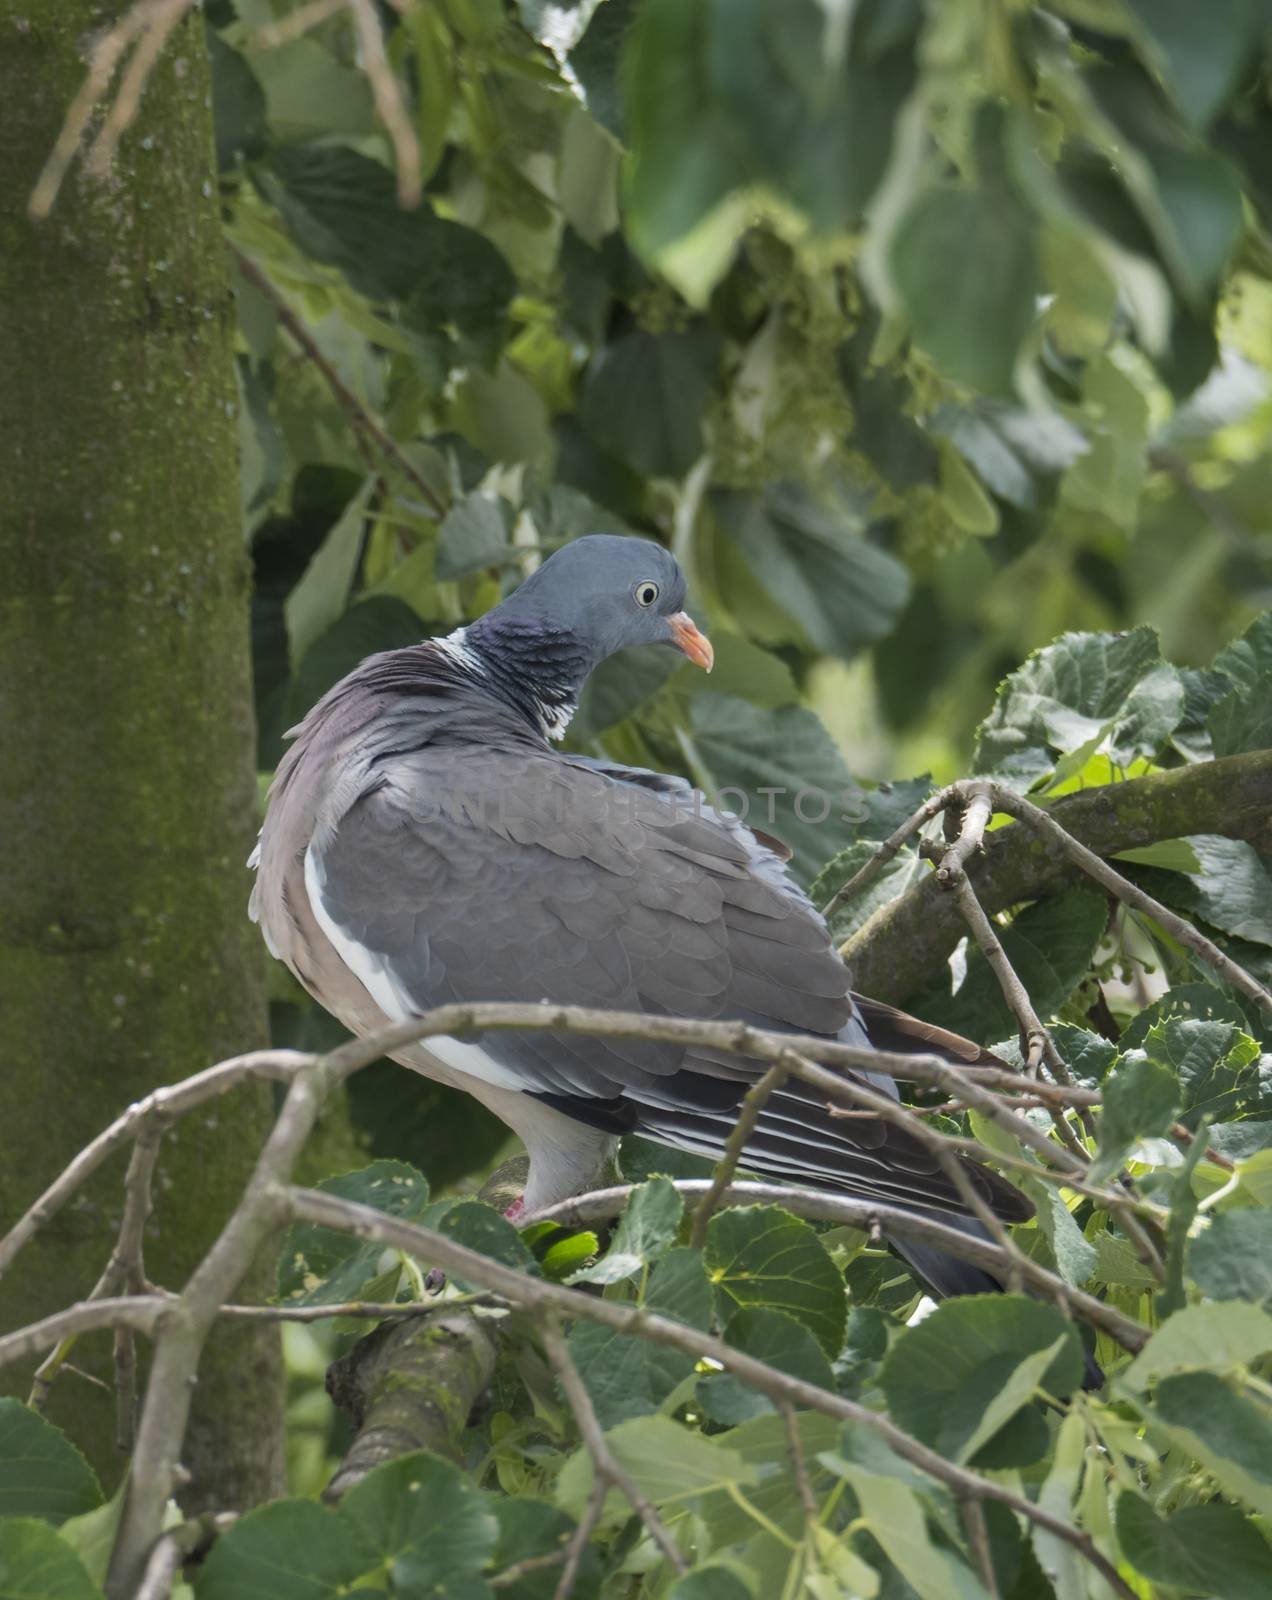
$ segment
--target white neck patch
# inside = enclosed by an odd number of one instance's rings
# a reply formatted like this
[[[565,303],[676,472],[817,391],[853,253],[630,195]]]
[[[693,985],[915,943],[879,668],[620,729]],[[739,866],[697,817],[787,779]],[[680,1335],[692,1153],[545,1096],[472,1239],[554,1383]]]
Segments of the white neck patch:
[[[445,637],[434,638],[432,642],[435,648],[442,654],[467,670],[486,677],[487,669],[480,655],[466,644],[466,627],[461,626]]]

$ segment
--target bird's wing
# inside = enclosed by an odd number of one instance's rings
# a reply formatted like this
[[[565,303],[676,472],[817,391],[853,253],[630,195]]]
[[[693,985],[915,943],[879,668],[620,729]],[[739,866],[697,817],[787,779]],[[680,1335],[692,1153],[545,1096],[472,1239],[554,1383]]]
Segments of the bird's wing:
[[[450,1001],[547,1001],[692,1018],[743,1020],[758,1026],[868,1042],[848,991],[848,976],[822,921],[771,851],[681,782],[524,748],[475,749],[470,745],[404,754],[380,763],[378,781],[351,806],[324,845],[311,844],[304,868],[309,901],[330,941],[389,1016],[409,1016]],[[703,1048],[545,1033],[488,1032],[475,1044],[454,1042],[450,1063],[490,1083],[539,1096],[578,1120],[619,1131],[636,1130],[717,1156],[735,1123],[741,1095],[762,1064]],[[950,1182],[918,1141],[886,1122],[832,1119],[817,1098],[794,1084],[773,1099],[747,1152],[747,1164],[780,1176],[814,1177],[878,1197],[948,1207],[958,1202]],[[1005,1184],[1002,1203],[1009,1212],[1019,1193]]]

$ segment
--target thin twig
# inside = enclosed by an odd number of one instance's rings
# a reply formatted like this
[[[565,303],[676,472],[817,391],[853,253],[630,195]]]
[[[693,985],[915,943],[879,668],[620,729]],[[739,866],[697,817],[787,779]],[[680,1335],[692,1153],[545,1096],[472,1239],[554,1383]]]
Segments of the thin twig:
[[[672,1569],[682,1576],[688,1569],[688,1564],[652,1504],[610,1449],[588,1392],[570,1353],[555,1313],[549,1309],[542,1314],[540,1325],[544,1348],[572,1412],[598,1479],[617,1488],[628,1500]]]
[[[157,1089],[131,1105],[72,1160],[0,1241],[0,1278],[26,1243],[47,1224],[105,1161],[132,1140],[157,1115],[176,1118],[256,1076],[284,1082],[316,1058],[298,1051],[267,1049],[225,1060],[176,1084]]]
[[[506,1302],[499,1297],[484,1292],[410,1302],[388,1303],[357,1301],[321,1305],[291,1306],[249,1306],[230,1304],[221,1306],[217,1313],[218,1317],[246,1321],[311,1323],[339,1317],[379,1321],[407,1319],[442,1309],[447,1312],[471,1306],[506,1309]]]
[[[583,1516],[571,1536],[564,1554],[564,1566],[554,1591],[553,1600],[568,1600],[573,1592],[583,1554],[602,1516],[609,1487],[608,1482],[598,1472],[593,1489]]]
[[[88,54],[88,72],[66,114],[62,127],[28,202],[28,213],[34,220],[42,220],[49,215],[64,178],[74,158],[95,109],[107,92],[122,58],[146,25],[148,13],[154,10],[156,0],[139,0],[117,24],[93,43]]]
[[[963,874],[966,862],[971,855],[982,849],[985,831],[993,813],[992,788],[986,783],[974,781],[967,785],[963,799],[962,820],[955,837],[942,858],[937,870],[937,879],[943,883],[952,883]],[[952,809],[946,809],[945,814],[947,823],[953,814]]]
[[[388,62],[383,31],[370,0],[347,0],[358,38],[363,68],[371,87],[376,110],[389,136],[396,160],[399,204],[412,210],[420,204],[422,157],[419,141],[404,101],[400,85]]]
[[[773,1064],[745,1094],[737,1123],[727,1139],[722,1157],[715,1168],[711,1184],[701,1204],[695,1209],[689,1243],[693,1248],[701,1248],[705,1240],[709,1222],[734,1175],[747,1143],[754,1132],[760,1116],[770,1097],[786,1079],[787,1067],[779,1061]]]
[[[269,302],[280,322],[304,355],[316,368],[340,405],[350,417],[357,437],[365,436],[386,459],[410,482],[437,517],[445,517],[447,508],[432,486],[392,437],[374,418],[345,382],[279,288],[260,265],[240,247],[231,242],[230,247],[241,274],[257,288]]]
[[[1008,813],[1051,840],[1084,871],[1124,903],[1152,918],[1173,938],[1219,972],[1230,984],[1272,1017],[1272,994],[1189,922],[1146,893],[1080,842],[1043,809],[1000,785],[994,785],[994,809]]]
[[[170,1600],[179,1570],[186,1560],[212,1539],[228,1531],[237,1520],[237,1513],[225,1512],[202,1516],[180,1524],[164,1534],[155,1544],[134,1600]]]
[[[952,803],[954,796],[954,786],[949,786],[931,797],[905,820],[877,849],[869,859],[821,908],[822,917],[829,923],[839,909],[872,883],[889,861],[895,857],[908,839],[934,817]]]
[[[170,36],[189,11],[193,9],[198,0],[142,0],[138,8],[145,11],[140,38],[124,71],[114,100],[85,158],[85,171],[97,178],[104,177],[110,170],[118,150],[120,139],[136,117],[147,82]]]
[[[878,1434],[901,1457],[947,1486],[957,1495],[995,1499],[1077,1549],[1123,1600],[1137,1600],[1134,1594],[1086,1534],[1002,1484],[954,1464],[903,1431],[883,1413],[786,1374],[708,1334],[635,1306],[621,1304],[521,1273],[433,1231],[317,1190],[290,1190],[283,1205],[291,1220],[317,1223],[433,1261],[454,1276],[479,1283],[518,1302],[535,1316],[548,1312],[596,1321],[618,1332],[635,1334],[686,1352],[697,1360],[710,1359],[774,1400],[857,1424]]]
[[[252,37],[251,44],[256,48],[264,50],[277,48],[293,42],[305,34],[346,9],[347,0],[309,0],[288,15],[259,29]]]
[[[68,1338],[99,1329],[126,1326],[151,1335],[171,1308],[169,1302],[160,1296],[126,1296],[79,1302],[66,1309],[0,1338],[0,1368],[29,1359]]]
[[[787,1400],[778,1403],[778,1410],[783,1422],[787,1445],[787,1450],[798,1494],[809,1528],[819,1520],[819,1508],[813,1489],[799,1431],[797,1415],[792,1405]]]
[[[983,1504],[979,1497],[970,1496],[960,1499],[960,1508],[968,1538],[969,1547],[978,1574],[990,1600],[999,1600],[999,1591]]]

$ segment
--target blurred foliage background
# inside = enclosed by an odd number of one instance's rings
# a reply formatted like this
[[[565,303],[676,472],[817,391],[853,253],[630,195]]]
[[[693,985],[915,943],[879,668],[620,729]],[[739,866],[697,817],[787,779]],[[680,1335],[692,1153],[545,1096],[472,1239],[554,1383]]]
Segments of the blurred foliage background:
[[[876,808],[878,824],[806,822],[793,810],[801,786],[830,792],[973,770],[974,737],[996,683],[1064,631],[1153,626],[1168,659],[1199,669],[1272,600],[1272,27],[1255,0],[450,0],[377,10],[411,122],[424,192],[412,208],[409,173],[396,173],[351,12],[292,7],[283,0],[208,0],[222,206],[238,265],[243,505],[256,565],[252,606],[260,771],[275,766],[284,732],[334,680],[369,653],[451,628],[495,603],[545,552],[584,532],[631,529],[670,544],[691,574],[693,611],[709,628],[718,668],[709,680],[662,651],[609,662],[591,686],[568,737],[572,747],[689,774],[711,792],[751,797],[753,817],[793,846],[807,882],[834,854],[900,816],[926,784],[906,785]],[[377,1154],[409,1156],[444,1182],[483,1164],[501,1141],[471,1107],[388,1069],[357,1080],[355,1117]],[[1186,672],[1167,696],[1183,721],[1185,689],[1196,737],[1125,755],[1197,760],[1209,751],[1203,713],[1217,696],[1213,673]],[[314,1042],[331,1025],[281,981],[275,1031],[288,1041]]]

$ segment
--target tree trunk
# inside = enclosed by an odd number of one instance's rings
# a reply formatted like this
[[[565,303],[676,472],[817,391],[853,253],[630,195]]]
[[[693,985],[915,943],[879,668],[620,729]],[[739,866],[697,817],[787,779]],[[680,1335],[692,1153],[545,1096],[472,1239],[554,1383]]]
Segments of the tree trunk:
[[[48,222],[29,222],[25,203],[84,75],[86,46],[127,8],[122,0],[0,0],[0,92],[5,132],[0,170],[0,436],[6,443],[0,510],[0,1227],[7,1227],[82,1145],[135,1097],[266,1039],[262,949],[244,914],[255,807],[248,637],[249,565],[239,517],[232,309],[218,211],[202,15],[186,18],[159,59],[115,171],[103,182],[73,171]],[[217,1335],[199,1384],[187,1454],[191,1507],[240,1505],[280,1491],[282,1376],[276,1332],[250,1325]],[[181,1284],[236,1199],[271,1113],[265,1088],[238,1092],[164,1141],[145,1266],[156,1282]],[[0,1328],[17,1327],[87,1294],[105,1264],[120,1214],[122,1166],[116,1164],[30,1246],[0,1291]],[[67,1371],[55,1383],[49,1409],[111,1482],[120,1475],[111,1397]],[[78,1344],[72,1363],[110,1380],[110,1339]]]

